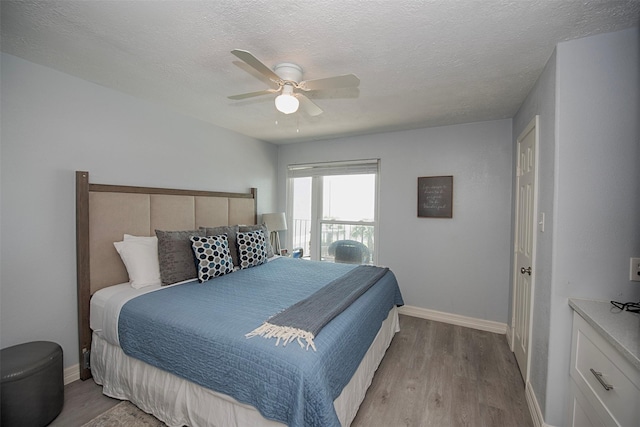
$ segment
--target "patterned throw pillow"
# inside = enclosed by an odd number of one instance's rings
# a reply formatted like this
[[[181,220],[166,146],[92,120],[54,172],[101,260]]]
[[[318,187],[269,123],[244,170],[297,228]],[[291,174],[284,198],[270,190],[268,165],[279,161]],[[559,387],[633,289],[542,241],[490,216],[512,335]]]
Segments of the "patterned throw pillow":
[[[205,230],[206,236],[214,236],[224,234],[226,233],[229,245],[229,250],[235,266],[239,266],[236,239],[236,234],[238,231],[238,225],[234,225],[232,226],[204,227],[200,227],[201,230]]]
[[[202,283],[216,277],[233,272],[233,262],[229,250],[228,240],[226,234],[203,237],[193,235],[190,239],[192,243],[192,247],[196,260],[196,265],[198,273],[198,281]]]
[[[244,232],[263,230],[265,237],[265,247],[268,259],[274,256],[274,252],[270,243],[269,234],[269,230],[267,229],[266,224],[260,224],[256,225],[239,225],[239,230],[237,231]]]
[[[267,260],[267,253],[265,247],[265,233],[261,230],[256,231],[244,232],[238,232],[236,237],[239,257],[239,265],[241,269],[245,269],[265,263]]]

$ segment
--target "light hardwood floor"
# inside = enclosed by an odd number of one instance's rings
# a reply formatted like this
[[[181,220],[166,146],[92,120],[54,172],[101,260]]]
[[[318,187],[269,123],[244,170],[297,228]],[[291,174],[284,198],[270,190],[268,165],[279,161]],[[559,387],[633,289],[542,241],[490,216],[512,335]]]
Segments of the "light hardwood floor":
[[[406,316],[400,316],[401,332],[396,335],[374,378],[352,426],[357,427],[374,427],[419,426],[528,427],[533,425],[526,403],[523,383],[513,354],[509,349],[504,335],[497,334]],[[65,404],[62,412],[50,426],[80,426],[120,402],[102,395],[100,386],[89,380],[71,383],[65,387]]]
[[[527,427],[533,424],[526,402],[523,382],[514,357],[503,335],[401,315],[401,332],[396,335],[376,374],[356,417],[351,427],[380,426],[472,426],[476,427],[521,426]]]

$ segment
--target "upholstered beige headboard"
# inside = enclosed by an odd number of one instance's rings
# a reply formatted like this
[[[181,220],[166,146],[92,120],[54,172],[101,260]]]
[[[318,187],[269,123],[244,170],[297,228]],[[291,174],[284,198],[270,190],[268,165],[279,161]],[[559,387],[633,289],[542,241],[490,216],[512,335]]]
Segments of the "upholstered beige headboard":
[[[248,193],[215,192],[94,184],[89,183],[89,172],[77,171],[76,176],[76,227],[78,306],[81,378],[87,380],[91,375],[84,362],[87,357],[91,342],[91,332],[89,326],[89,303],[92,294],[98,290],[108,286],[129,281],[127,272],[112,242],[121,241],[125,233],[140,236],[154,236],[156,229],[169,231],[197,229],[202,226],[210,227],[239,224],[255,224],[257,220],[257,190],[253,189]]]

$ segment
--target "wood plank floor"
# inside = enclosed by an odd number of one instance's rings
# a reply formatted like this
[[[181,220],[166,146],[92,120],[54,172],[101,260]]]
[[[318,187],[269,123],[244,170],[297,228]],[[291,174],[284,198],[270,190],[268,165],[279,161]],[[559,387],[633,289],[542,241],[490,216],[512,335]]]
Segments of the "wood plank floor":
[[[517,367],[514,355],[509,349],[505,336],[458,326],[401,315],[401,332],[396,335],[376,374],[354,421],[351,427],[388,426],[472,426],[476,427],[503,426],[534,426],[525,399],[524,384]]]
[[[513,354],[509,349],[504,335],[497,334],[406,316],[400,316],[401,332],[396,335],[374,378],[352,426],[357,427],[433,426],[442,427],[472,426],[477,427],[519,426],[528,427],[533,425],[526,403],[523,383]],[[75,382],[65,386],[65,404],[62,412],[51,425],[69,427],[82,425],[120,402],[102,395],[100,386],[89,380]]]

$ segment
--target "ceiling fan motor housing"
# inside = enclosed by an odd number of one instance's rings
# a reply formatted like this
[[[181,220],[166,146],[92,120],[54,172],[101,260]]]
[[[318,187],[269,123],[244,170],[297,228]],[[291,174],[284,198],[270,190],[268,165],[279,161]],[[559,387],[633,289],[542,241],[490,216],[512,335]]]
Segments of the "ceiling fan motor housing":
[[[298,83],[301,81],[303,71],[301,67],[295,64],[291,63],[282,63],[274,66],[274,71],[282,80],[287,81],[292,81]]]

